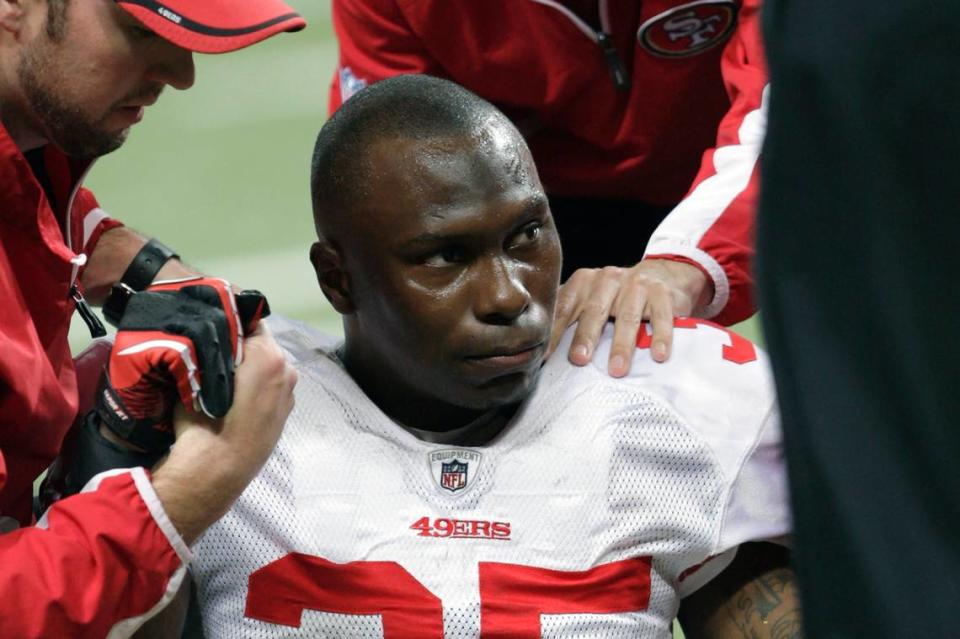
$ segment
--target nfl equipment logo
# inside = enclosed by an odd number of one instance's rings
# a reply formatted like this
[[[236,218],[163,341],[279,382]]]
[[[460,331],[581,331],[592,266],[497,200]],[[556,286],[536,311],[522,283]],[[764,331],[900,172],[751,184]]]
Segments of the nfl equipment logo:
[[[448,463],[442,463],[440,479],[440,483],[442,487],[453,492],[463,489],[467,483],[467,464],[456,459]]]
[[[427,459],[431,473],[436,484],[442,491],[453,493],[465,493],[477,476],[479,471],[482,455],[478,452],[461,448],[459,449],[445,449],[428,453]]]

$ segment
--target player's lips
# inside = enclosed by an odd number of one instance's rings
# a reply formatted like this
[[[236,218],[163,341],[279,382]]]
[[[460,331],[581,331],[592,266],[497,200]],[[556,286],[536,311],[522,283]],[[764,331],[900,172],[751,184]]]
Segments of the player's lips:
[[[145,96],[141,96],[131,103],[120,105],[117,109],[121,114],[133,124],[139,122],[143,119],[146,107],[151,106],[156,103],[159,98],[159,92]]]
[[[516,345],[497,347],[485,352],[465,357],[466,362],[473,367],[484,369],[501,374],[505,374],[522,370],[526,368],[540,356],[544,350],[545,345],[543,341],[529,342]]]

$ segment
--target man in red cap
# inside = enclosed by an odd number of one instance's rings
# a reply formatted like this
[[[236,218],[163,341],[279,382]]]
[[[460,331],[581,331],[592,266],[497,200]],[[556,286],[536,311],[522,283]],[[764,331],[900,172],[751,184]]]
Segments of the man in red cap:
[[[116,150],[166,85],[185,90],[194,83],[193,51],[219,53],[250,45],[279,32],[304,28],[303,18],[279,0],[124,0],[0,0],[0,299],[0,558],[0,627],[6,637],[116,637],[130,635],[177,590],[191,556],[188,545],[233,502],[269,454],[291,407],[295,377],[266,328],[249,321],[242,329],[230,285],[212,278],[164,285],[162,298],[184,307],[186,289],[214,291],[215,295],[191,302],[209,339],[180,335],[167,321],[126,331],[123,387],[113,359],[103,401],[132,398],[130,390],[149,388],[143,381],[170,366],[164,380],[176,383],[188,408],[171,417],[171,404],[156,416],[149,392],[137,396],[148,403],[118,408],[118,420],[176,435],[179,445],[153,474],[141,467],[100,475],[79,495],[59,502],[33,527],[32,483],[57,454],[81,403],[67,338],[71,315],[78,310],[96,334],[103,330],[85,301],[103,302],[116,282],[128,293],[146,289],[154,280],[193,276],[170,250],[129,230],[103,212],[81,182],[96,157]],[[209,376],[205,364],[222,360],[229,364],[223,376]],[[124,317],[125,297],[113,294],[115,318]]]

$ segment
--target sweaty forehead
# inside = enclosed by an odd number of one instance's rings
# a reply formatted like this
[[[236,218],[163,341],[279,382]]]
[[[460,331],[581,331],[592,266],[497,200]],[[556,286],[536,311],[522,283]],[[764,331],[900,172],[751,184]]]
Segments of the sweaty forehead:
[[[499,127],[488,127],[468,135],[434,137],[426,139],[415,139],[400,137],[385,138],[373,144],[369,151],[369,165],[371,182],[368,186],[371,197],[396,202],[401,199],[409,206],[428,208],[493,198],[507,190],[526,185],[535,189],[539,187],[530,156],[523,142],[509,131]]]

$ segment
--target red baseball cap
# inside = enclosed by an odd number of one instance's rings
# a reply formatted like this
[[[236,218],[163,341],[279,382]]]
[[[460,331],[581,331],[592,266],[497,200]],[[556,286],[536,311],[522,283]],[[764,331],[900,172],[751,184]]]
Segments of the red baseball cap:
[[[246,47],[282,31],[298,31],[306,26],[305,20],[291,8],[280,0],[117,0],[118,5],[163,38],[182,48],[201,53],[222,53]]]

